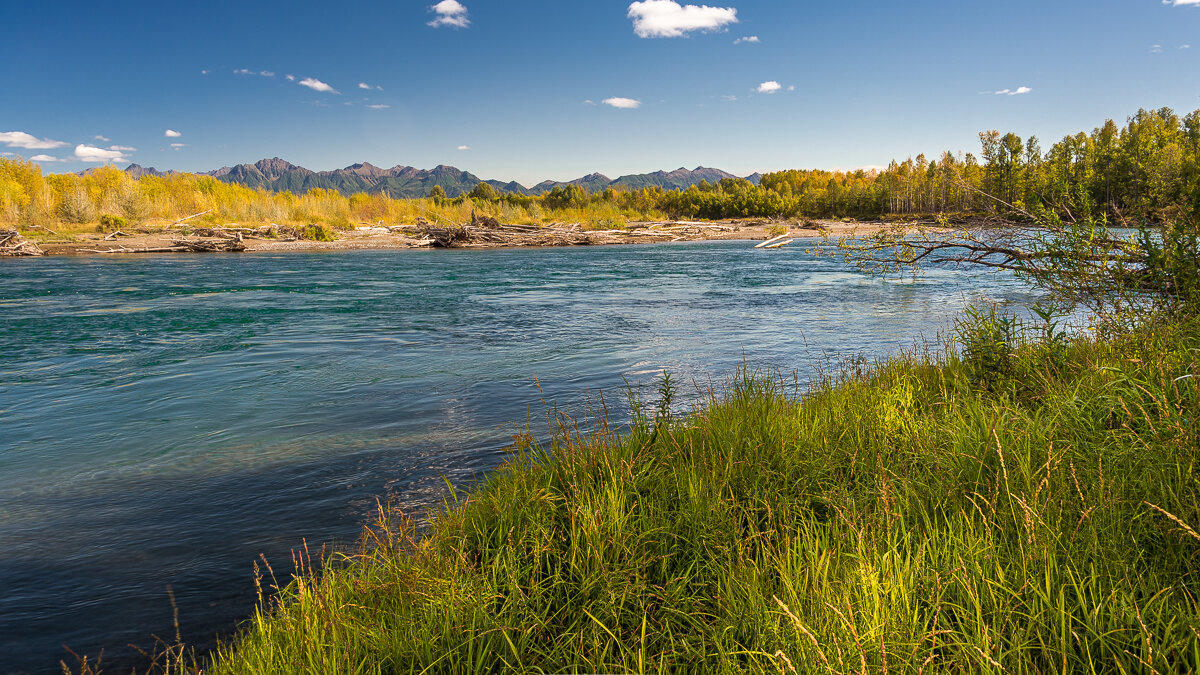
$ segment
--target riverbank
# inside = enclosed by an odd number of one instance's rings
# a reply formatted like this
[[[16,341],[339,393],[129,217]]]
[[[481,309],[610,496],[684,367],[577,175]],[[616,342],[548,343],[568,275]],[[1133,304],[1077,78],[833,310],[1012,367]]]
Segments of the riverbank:
[[[1150,326],[1110,339],[1029,343],[1003,358],[969,361],[952,355],[906,354],[871,367],[848,363],[801,396],[785,381],[743,372],[689,417],[670,415],[674,384],[665,378],[626,434],[599,423],[587,433],[563,417],[553,443],[541,446],[518,434],[511,459],[473,494],[457,496],[419,538],[412,515],[384,508],[356,554],[334,557],[321,573],[305,558],[300,576],[264,602],[237,642],[221,649],[205,673],[466,671],[643,672],[684,669],[717,672],[1188,672],[1200,668],[1200,605],[1195,590],[1200,562],[1200,483],[1195,464],[1199,329],[1192,323]]]
[[[432,226],[427,223],[410,226],[363,226],[346,230],[293,228],[273,225],[207,224],[203,227],[166,223],[106,232],[78,232],[66,234],[47,231],[26,231],[21,233],[45,255],[116,255],[137,253],[326,251],[368,249],[390,250],[447,246],[462,248],[491,248],[590,245],[611,245],[709,240],[763,240],[782,234],[797,238],[832,236],[868,235],[897,224],[880,221],[814,220],[783,222],[756,220],[631,222],[614,229],[586,229],[575,223],[538,226],[503,225],[489,218],[461,226]]]

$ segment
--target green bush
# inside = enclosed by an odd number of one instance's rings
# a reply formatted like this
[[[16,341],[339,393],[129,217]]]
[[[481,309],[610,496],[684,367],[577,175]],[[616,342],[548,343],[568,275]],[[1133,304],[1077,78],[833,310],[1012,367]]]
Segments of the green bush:
[[[988,391],[998,392],[1010,389],[1016,372],[1014,356],[1015,342],[1018,336],[1018,323],[1015,317],[998,312],[995,306],[990,306],[985,309],[971,307],[966,310],[963,318],[957,320],[955,330],[957,341],[962,350],[961,354],[971,383]]]
[[[109,232],[119,230],[123,228],[128,227],[129,223],[125,217],[106,214],[100,216],[98,228],[100,232]]]
[[[335,241],[336,237],[333,231],[325,225],[315,224],[304,225],[300,233],[300,238],[305,240],[327,242]]]

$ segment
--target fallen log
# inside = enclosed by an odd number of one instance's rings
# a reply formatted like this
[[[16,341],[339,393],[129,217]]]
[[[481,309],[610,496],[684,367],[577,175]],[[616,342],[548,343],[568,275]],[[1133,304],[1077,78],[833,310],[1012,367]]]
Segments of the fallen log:
[[[756,248],[763,248],[768,247],[775,242],[786,238],[791,235],[786,233],[781,235],[771,238],[758,244],[753,247]]]
[[[189,252],[242,252],[246,250],[245,244],[243,243],[239,234],[235,239],[212,240],[174,240],[173,245]]]
[[[206,237],[217,237],[232,238],[236,239],[244,234],[264,234],[263,230],[251,228],[235,227],[215,227],[209,228],[197,227],[189,230],[184,234]],[[269,228],[265,233],[269,235]]]
[[[95,249],[75,249],[79,252],[106,254],[120,254],[143,253],[178,252],[184,252],[188,249],[180,247],[151,247],[134,249],[121,246],[121,247],[103,250]]]
[[[433,239],[435,246],[450,248],[459,246],[468,242],[470,235],[465,226],[454,226],[442,228],[436,227],[427,224],[423,229],[424,237]]]
[[[794,239],[787,239],[787,240],[765,246],[764,248],[769,249],[773,249],[782,247],[786,245],[794,242]]]
[[[240,239],[227,239],[223,240],[174,240],[170,246],[165,246],[134,248],[122,246],[106,249],[75,249],[80,252],[103,254],[173,253],[196,252],[241,252],[247,250],[245,245]]]
[[[167,227],[173,227],[188,220],[204,215],[211,212],[211,209],[205,211],[182,218],[176,221]]]
[[[498,220],[490,216],[478,216],[473,210],[470,225],[476,227],[497,228],[502,227]]]
[[[32,257],[45,255],[44,251],[33,242],[20,235],[17,230],[0,230],[0,256],[9,256]]]

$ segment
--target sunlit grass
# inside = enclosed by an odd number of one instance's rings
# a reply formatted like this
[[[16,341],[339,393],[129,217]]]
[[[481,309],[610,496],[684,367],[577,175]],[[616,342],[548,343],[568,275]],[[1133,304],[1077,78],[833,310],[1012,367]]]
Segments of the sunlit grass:
[[[871,368],[847,367],[800,397],[782,380],[744,371],[686,418],[640,410],[630,430],[581,432],[560,417],[554,440],[540,446],[524,437],[516,454],[475,493],[454,496],[420,537],[411,515],[384,508],[356,554],[335,556],[319,572],[305,559],[300,575],[264,601],[237,642],[219,649],[209,673],[550,672],[1193,672],[1200,668],[1200,608],[1196,598],[1200,556],[1200,479],[1197,475],[1197,326],[1188,323],[1157,326],[1109,341],[1021,347],[1008,384],[983,392],[958,357],[900,356]]]

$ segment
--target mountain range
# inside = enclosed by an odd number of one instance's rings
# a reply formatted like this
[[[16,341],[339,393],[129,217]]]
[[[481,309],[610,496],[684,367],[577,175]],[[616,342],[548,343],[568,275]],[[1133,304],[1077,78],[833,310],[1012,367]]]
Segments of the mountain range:
[[[302,193],[314,188],[334,190],[346,195],[357,193],[381,193],[394,198],[427,197],[434,186],[441,186],[448,196],[454,197],[471,190],[482,181],[501,191],[529,195],[541,195],[555,188],[575,184],[594,192],[610,188],[638,189],[657,186],[667,190],[684,189],[703,180],[712,183],[737,176],[718,169],[702,167],[621,176],[615,180],[597,172],[571,181],[543,181],[529,189],[514,181],[483,180],[468,172],[450,166],[440,165],[430,170],[398,165],[386,170],[367,163],[354,164],[343,169],[315,172],[277,157],[205,172],[221,181],[276,192]],[[171,174],[131,163],[125,170],[131,177]],[[755,173],[746,178],[757,185],[762,175]]]

